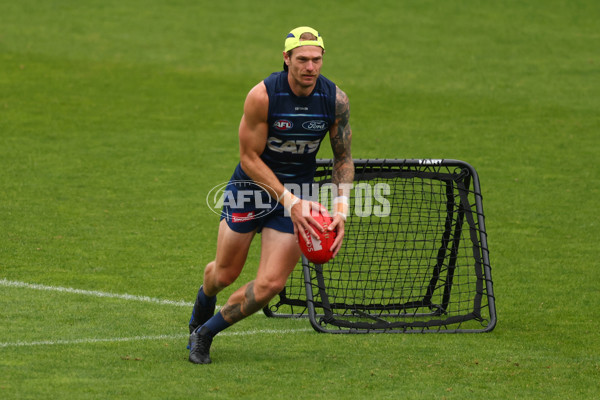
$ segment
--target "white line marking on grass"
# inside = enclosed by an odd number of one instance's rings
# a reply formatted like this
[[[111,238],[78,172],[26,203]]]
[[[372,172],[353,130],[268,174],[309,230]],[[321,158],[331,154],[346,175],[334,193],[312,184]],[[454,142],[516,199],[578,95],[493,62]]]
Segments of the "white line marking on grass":
[[[141,296],[126,294],[121,294],[98,291],[86,290],[64,287],[52,286],[16,281],[12,281],[5,279],[0,279],[0,286],[32,289],[46,291],[50,291],[98,297],[122,299],[124,300],[145,302],[166,305],[189,307],[193,307],[194,304],[186,301],[177,301],[154,298],[146,296]]]
[[[129,342],[153,340],[167,340],[188,338],[189,334],[177,334],[175,335],[134,336],[130,337],[104,338],[90,338],[84,339],[60,340],[37,341],[31,342],[10,342],[0,343],[0,348],[17,347],[45,346],[60,345],[92,344],[99,343]],[[277,330],[271,329],[244,331],[228,332],[220,333],[219,336],[241,336],[263,334],[289,334],[293,333],[310,332],[314,329],[291,329]]]
[[[186,337],[190,335],[158,335],[154,336],[139,336],[115,338],[92,338],[82,339],[62,340],[64,339],[42,341],[24,342],[10,342],[0,343],[0,348],[11,347],[18,347],[60,345],[86,344],[110,342],[124,342],[133,341],[150,340],[173,339],[177,339]]]

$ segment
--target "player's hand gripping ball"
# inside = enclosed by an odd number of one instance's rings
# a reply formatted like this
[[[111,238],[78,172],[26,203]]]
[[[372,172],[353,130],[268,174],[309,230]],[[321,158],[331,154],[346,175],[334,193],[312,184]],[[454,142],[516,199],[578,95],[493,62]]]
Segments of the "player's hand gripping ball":
[[[324,264],[333,258],[333,252],[329,250],[333,244],[336,237],[336,230],[332,231],[326,230],[330,223],[331,224],[333,220],[325,210],[325,215],[317,211],[312,211],[311,216],[316,220],[318,224],[325,228],[325,232],[321,232],[315,227],[312,228],[318,233],[317,237],[313,236],[306,228],[305,233],[308,239],[306,242],[299,234],[299,245],[302,252],[308,260],[315,264]]]

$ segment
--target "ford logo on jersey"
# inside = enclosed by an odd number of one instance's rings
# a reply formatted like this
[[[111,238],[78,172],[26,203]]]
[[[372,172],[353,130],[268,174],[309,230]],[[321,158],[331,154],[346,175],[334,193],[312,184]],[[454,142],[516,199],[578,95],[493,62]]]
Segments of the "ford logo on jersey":
[[[290,129],[293,127],[293,123],[292,122],[288,120],[281,119],[274,122],[273,125],[274,128],[281,131],[285,131]]]
[[[326,121],[318,120],[310,120],[312,121],[307,121],[302,124],[302,128],[312,131],[323,131],[327,129],[327,123]]]

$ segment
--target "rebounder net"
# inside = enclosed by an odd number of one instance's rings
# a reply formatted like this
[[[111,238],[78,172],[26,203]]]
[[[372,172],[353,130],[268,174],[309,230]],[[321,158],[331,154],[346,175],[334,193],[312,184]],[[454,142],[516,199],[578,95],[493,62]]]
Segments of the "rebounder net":
[[[355,160],[355,178],[342,248],[335,258],[323,265],[316,265],[303,258],[290,277],[284,290],[264,310],[266,315],[272,317],[308,317],[316,331],[335,333],[400,332],[483,332],[492,330],[496,322],[495,307],[480,188],[477,173],[469,164],[456,160]],[[319,200],[325,206],[331,204],[331,192],[325,189],[331,185],[332,160],[319,160],[314,183],[320,187]]]

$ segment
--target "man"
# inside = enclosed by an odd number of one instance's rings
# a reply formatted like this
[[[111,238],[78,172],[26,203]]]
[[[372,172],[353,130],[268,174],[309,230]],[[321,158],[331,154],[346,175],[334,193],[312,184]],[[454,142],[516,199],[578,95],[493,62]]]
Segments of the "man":
[[[224,205],[218,233],[216,258],[205,267],[203,284],[199,290],[189,324],[190,332],[190,361],[199,364],[211,363],[210,349],[214,336],[231,325],[260,310],[283,289],[301,254],[298,243],[298,234],[306,238],[305,229],[316,235],[315,229],[323,230],[306,210],[318,208],[318,204],[297,197],[286,188],[285,184],[299,184],[312,182],[316,166],[316,155],[321,142],[328,131],[334,156],[333,182],[338,187],[333,220],[328,229],[337,231],[337,237],[331,248],[335,256],[341,247],[348,204],[347,190],[353,181],[354,169],[351,154],[351,131],[349,123],[349,103],[346,94],[333,83],[320,74],[325,49],[322,37],[317,31],[309,27],[300,27],[291,31],[286,38],[284,50],[284,71],[273,74],[250,90],[247,96],[239,129],[240,161],[226,190],[234,198],[247,181],[254,183],[264,190],[260,201],[243,202],[240,210],[228,203]],[[255,280],[245,284],[232,294],[220,311],[214,314],[217,294],[236,280],[244,266],[250,245],[256,233],[262,233],[260,262]],[[259,217],[258,207],[272,199],[273,210]]]

